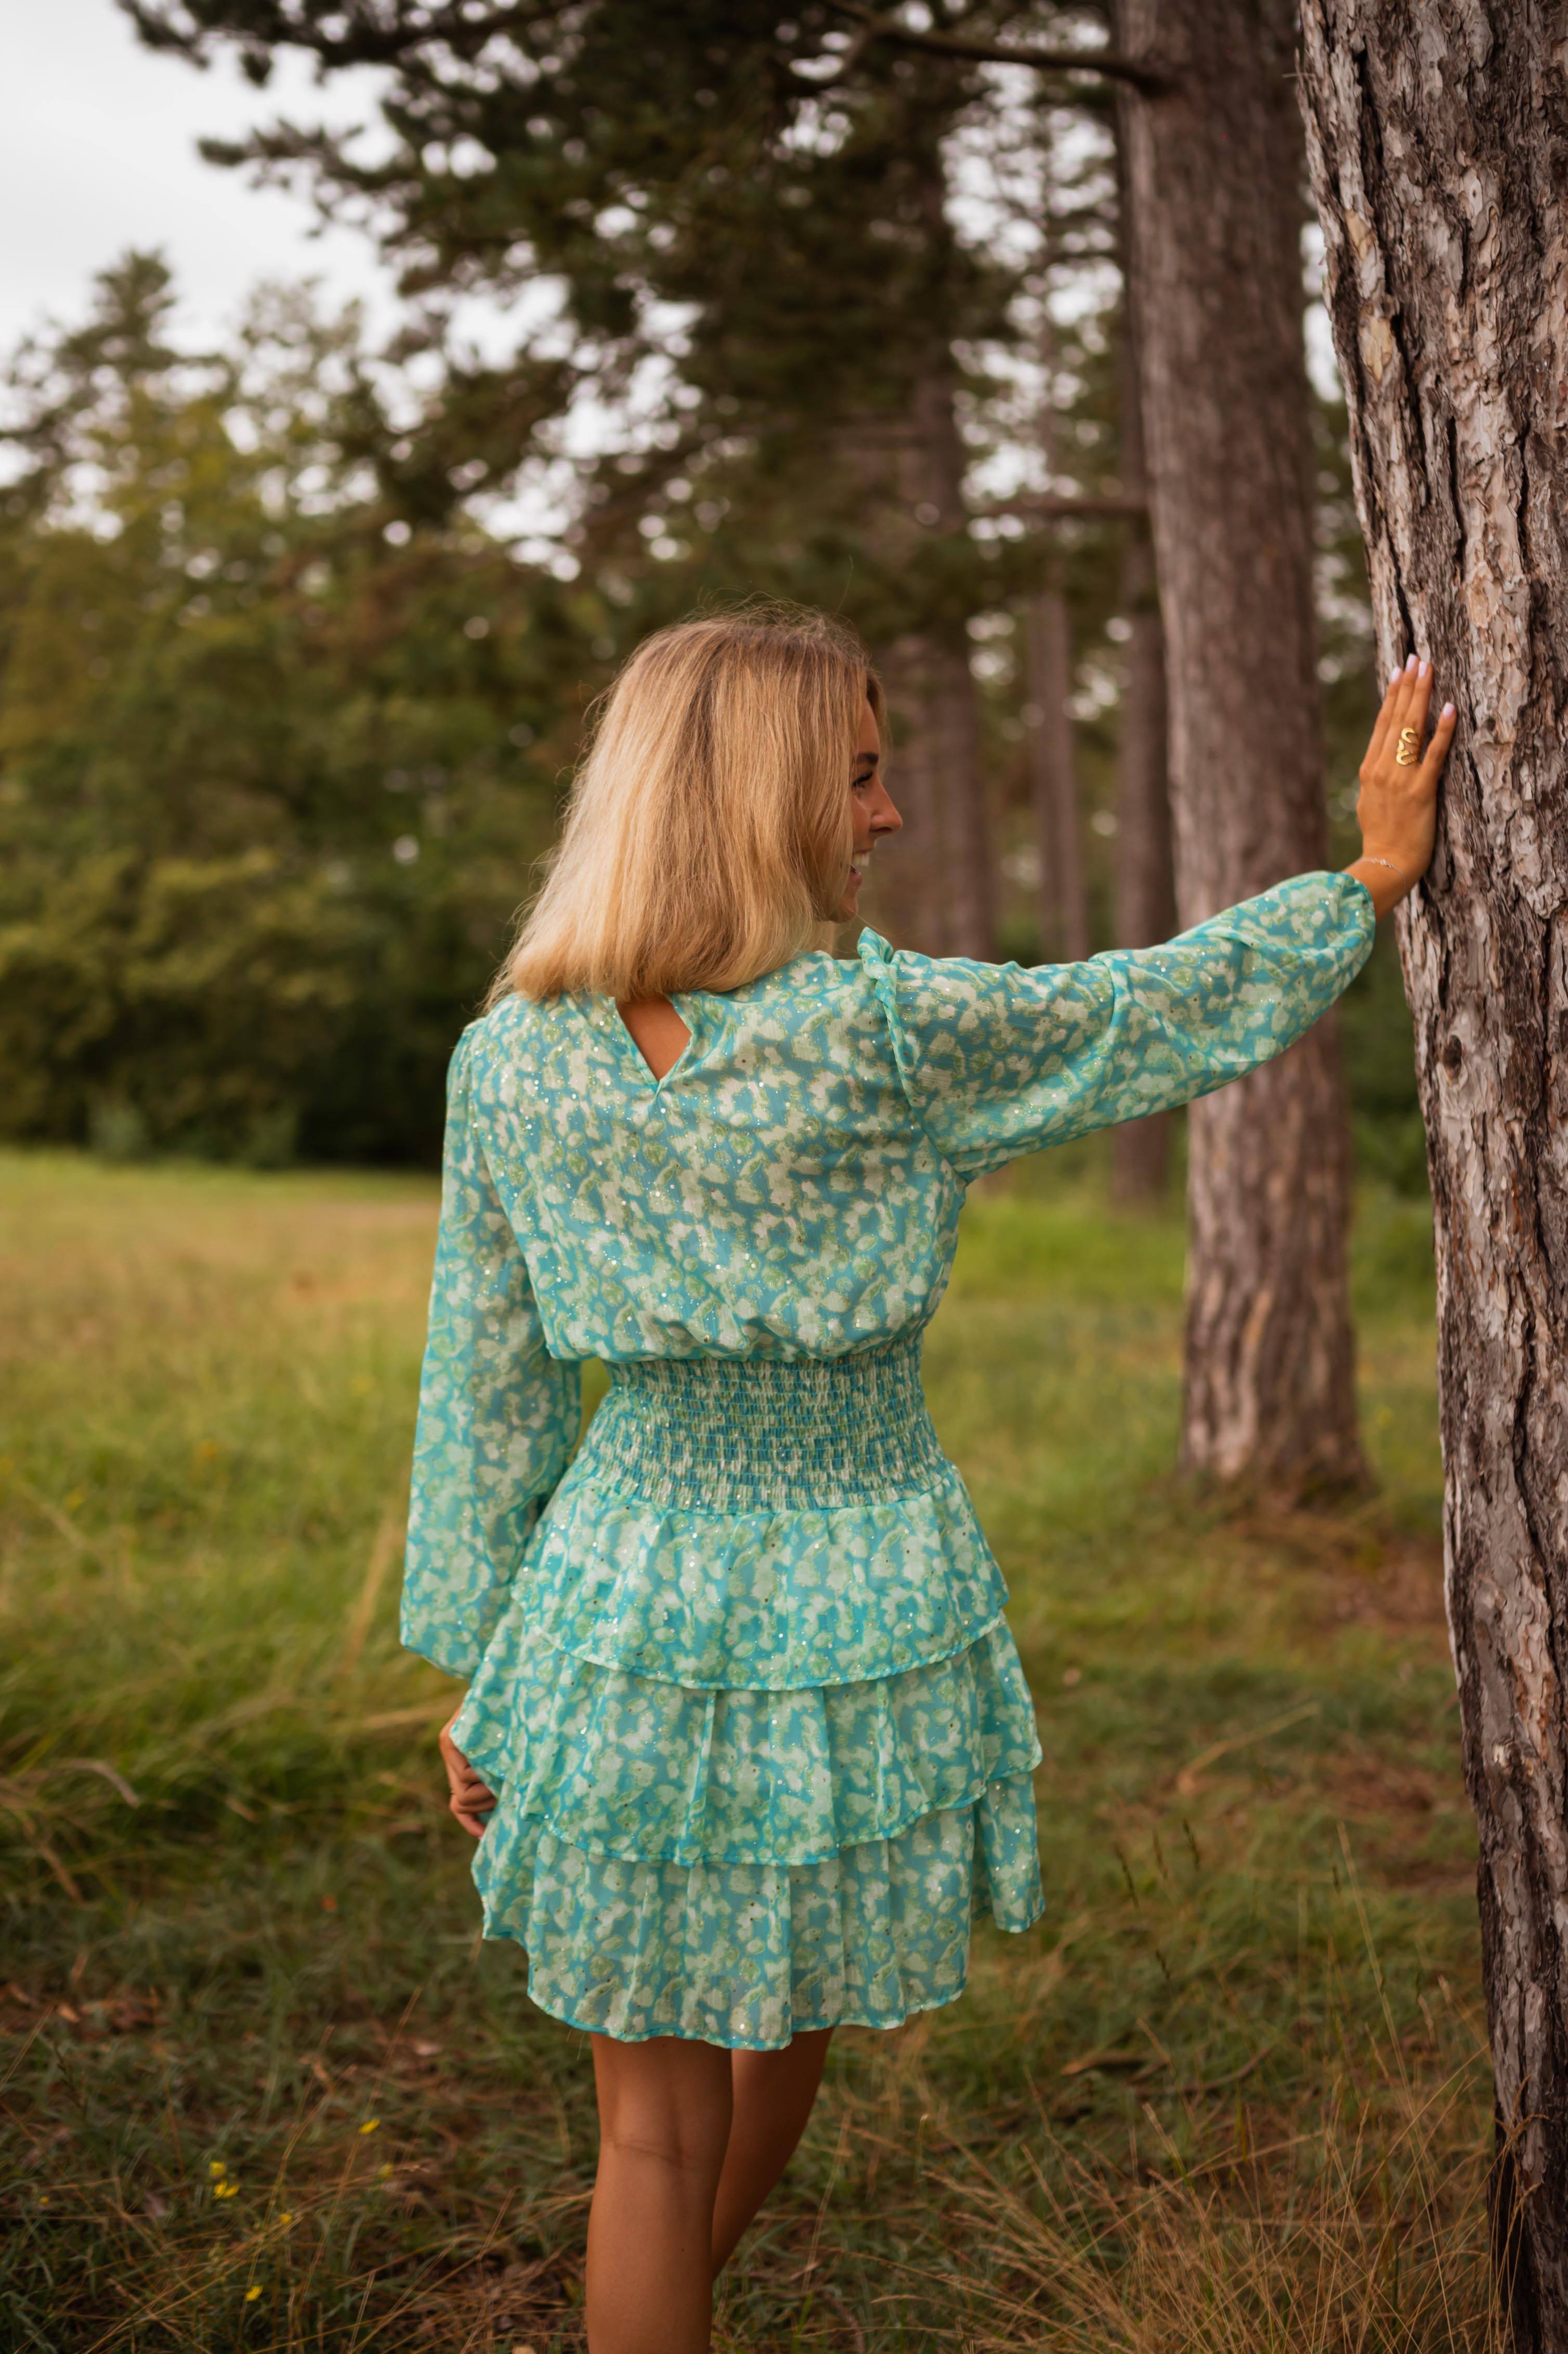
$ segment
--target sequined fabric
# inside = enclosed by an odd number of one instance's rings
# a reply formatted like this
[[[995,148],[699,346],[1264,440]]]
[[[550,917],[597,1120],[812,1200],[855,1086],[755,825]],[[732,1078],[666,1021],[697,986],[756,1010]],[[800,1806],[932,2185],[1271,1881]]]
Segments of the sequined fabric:
[[[1021,1153],[1201,1095],[1283,1050],[1335,999],[1364,960],[1373,934],[1370,896],[1348,876],[1303,875],[1161,948],[1033,970],[908,956],[867,933],[855,964],[808,954],[743,991],[678,998],[692,1043],[657,1082],[607,1001],[508,1002],[466,1033],[452,1061],[442,1211],[415,1460],[402,1624],[410,1647],[470,1683],[456,1737],[499,1796],[475,1861],[487,1932],[526,1947],[533,1998],[560,2018],[629,2040],[664,2032],[765,2048],[838,2020],[886,2026],[962,1990],[972,1910],[1022,1930],[1042,1911],[1032,1777],[1040,1755],[1029,1696],[1003,1617],[1005,1590],[959,1474],[941,1453],[919,1386],[919,1340],[947,1282],[967,1182]],[[581,1361],[608,1363],[610,1392],[577,1448]]]

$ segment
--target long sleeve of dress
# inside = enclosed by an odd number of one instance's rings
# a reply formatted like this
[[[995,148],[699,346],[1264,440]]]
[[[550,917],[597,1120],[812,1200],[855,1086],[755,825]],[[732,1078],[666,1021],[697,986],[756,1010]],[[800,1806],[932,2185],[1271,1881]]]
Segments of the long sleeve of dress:
[[[528,1533],[566,1466],[579,1428],[580,1368],[549,1358],[524,1256],[496,1189],[471,1114],[471,1044],[466,1036],[459,1044],[450,1071],[441,1211],[415,1444],[401,1623],[404,1644],[454,1676],[472,1676],[506,1604]]]
[[[904,1087],[933,1143],[965,1181],[1026,1153],[1118,1121],[1141,1117],[1211,1092],[1285,1051],[1329,1008],[1367,960],[1376,924],[1370,893],[1344,874],[1303,874],[1155,949],[1110,952],[1079,963],[1028,969],[893,951],[873,933],[860,946],[888,1018]]]

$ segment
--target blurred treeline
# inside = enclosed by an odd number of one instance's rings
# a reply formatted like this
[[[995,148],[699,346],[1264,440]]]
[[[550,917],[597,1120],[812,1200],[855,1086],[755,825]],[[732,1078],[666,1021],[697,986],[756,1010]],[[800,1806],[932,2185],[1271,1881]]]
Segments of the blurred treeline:
[[[650,132],[629,89],[615,123],[636,155],[600,163],[567,119],[529,118],[540,157],[510,186],[530,260],[513,290],[530,325],[504,365],[461,345],[450,298],[465,284],[461,239],[439,221],[404,275],[410,323],[394,345],[372,350],[357,315],[326,316],[307,288],[259,292],[222,350],[196,353],[172,333],[175,290],[156,257],[129,255],[101,276],[82,323],[43,332],[12,359],[0,539],[0,1129],[12,1137],[85,1141],[111,1155],[175,1151],[246,1161],[428,1161],[438,1149],[444,1059],[483,992],[550,834],[588,705],[645,631],[702,605],[757,593],[831,607],[861,627],[877,656],[959,633],[980,690],[1001,954],[1051,953],[1051,904],[1031,811],[1022,616],[1046,581],[1065,591],[1072,627],[1072,737],[1092,945],[1112,944],[1123,517],[1038,515],[1030,495],[1107,496],[1118,485],[1115,171],[1107,133],[1080,111],[1007,108],[948,80],[912,83],[899,64],[883,104],[838,123],[821,94],[787,89],[766,122],[731,91],[668,98]],[[1322,650],[1337,850],[1348,852],[1355,773],[1372,702],[1371,639],[1340,418],[1319,404]],[[1403,999],[1386,940],[1344,1012],[1362,1162],[1405,1184],[1425,1182]],[[866,451],[929,383],[936,353],[962,440],[965,513],[916,505],[902,535],[863,513]],[[717,119],[734,153],[694,170],[681,139]],[[1259,790],[1266,790],[1268,684],[1258,681]]]
[[[192,360],[166,346],[166,273],[143,257],[105,276],[90,323],[26,358],[33,412],[16,438],[26,465],[0,504],[0,1098],[12,1136],[81,1139],[115,1154],[169,1149],[265,1162],[302,1156],[388,1161],[428,1157],[439,1133],[443,1062],[487,975],[550,827],[554,794],[598,661],[599,602],[524,565],[417,480],[395,487],[351,322],[323,323],[302,296],[260,299],[228,351]]]

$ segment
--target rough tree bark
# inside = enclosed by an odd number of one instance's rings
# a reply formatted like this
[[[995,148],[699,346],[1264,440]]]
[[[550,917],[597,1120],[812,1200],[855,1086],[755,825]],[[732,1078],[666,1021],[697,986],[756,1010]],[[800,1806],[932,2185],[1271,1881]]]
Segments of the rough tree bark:
[[[1568,815],[1563,725],[1568,686],[1568,104],[1562,13],[1531,0],[1489,9],[1467,0],[1305,0],[1302,96],[1383,662],[1429,652],[1461,716],[1444,789],[1437,861],[1399,922],[1428,1144],[1436,1235],[1446,1588],[1468,1786],[1479,1829],[1478,1892],[1497,2103],[1494,2232],[1517,2348],[1568,2349]]]
[[[1072,667],[1070,624],[1066,598],[1058,587],[1047,587],[1030,601],[1025,615],[1026,750],[1040,876],[1038,899],[1044,957],[1070,961],[1086,958],[1089,952],[1087,909],[1079,829],[1079,801],[1071,709]]]
[[[1116,911],[1118,945],[1135,948],[1163,942],[1176,928],[1167,749],[1167,687],[1163,637],[1153,551],[1146,516],[1131,517],[1124,528],[1119,596],[1128,628],[1122,695],[1118,777]],[[1171,1120],[1167,1113],[1121,1124],[1112,1131],[1112,1191],[1114,1199],[1131,1207],[1160,1200],[1168,1184]],[[1118,431],[1122,487],[1130,499],[1147,501],[1148,488],[1139,382],[1139,323],[1126,263],[1118,389]]]
[[[1150,499],[1169,666],[1170,764],[1179,912],[1185,925],[1326,857],[1325,797],[1312,588],[1312,495],[1299,256],[1301,140],[1289,71],[1295,12],[1288,0],[1114,0],[1115,46],[1172,78],[1166,91],[1127,102],[1123,131],[1132,280],[1138,306]],[[1277,1064],[1193,1108],[1190,1130],[1190,1270],[1182,1452],[1187,1466],[1221,1476],[1300,1486],[1361,1478],[1346,1263],[1350,1185],[1348,1126],[1336,1033],[1326,1022]]]

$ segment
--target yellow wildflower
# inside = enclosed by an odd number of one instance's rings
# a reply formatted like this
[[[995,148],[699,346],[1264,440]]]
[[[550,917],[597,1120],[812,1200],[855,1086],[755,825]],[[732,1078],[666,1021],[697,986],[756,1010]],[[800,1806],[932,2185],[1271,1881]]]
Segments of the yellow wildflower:
[[[247,2290],[245,2301],[249,2303],[255,2301],[260,2297],[262,2291],[260,2285],[252,2285]]]
[[[209,2162],[209,2175],[216,2179],[223,2177],[227,2170],[225,2163],[221,2160],[214,2159]]]
[[[363,2123],[358,2129],[360,2136],[366,2136],[375,2132],[378,2127],[380,2120],[374,2117]]]

